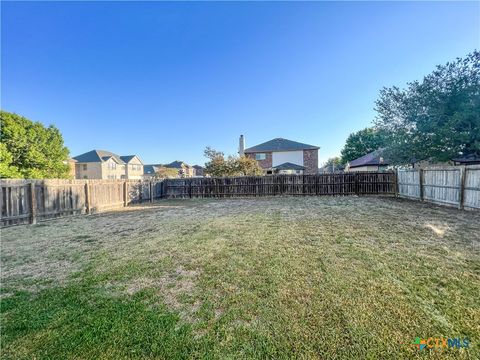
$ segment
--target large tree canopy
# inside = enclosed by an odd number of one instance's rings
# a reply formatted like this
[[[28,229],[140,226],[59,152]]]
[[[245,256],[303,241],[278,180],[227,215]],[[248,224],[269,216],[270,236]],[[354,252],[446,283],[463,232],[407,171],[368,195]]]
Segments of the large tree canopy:
[[[57,128],[51,125],[47,127],[38,122],[33,122],[19,115],[1,111],[1,142],[0,177],[5,178],[19,177],[26,178],[68,178],[69,166],[63,162],[68,159],[69,153],[68,149],[64,145],[62,136]]]
[[[344,147],[341,152],[341,162],[344,164],[360,157],[385,146],[385,136],[384,132],[372,127],[369,128],[366,128],[357,132],[350,134],[345,143]]]
[[[381,89],[379,98],[376,103],[377,116],[374,124],[388,135],[386,155],[392,163],[402,164],[407,163],[414,159],[419,160],[446,161],[461,154],[480,153],[480,52],[475,51],[464,58],[439,66],[422,80],[409,83],[405,89],[394,87]]]

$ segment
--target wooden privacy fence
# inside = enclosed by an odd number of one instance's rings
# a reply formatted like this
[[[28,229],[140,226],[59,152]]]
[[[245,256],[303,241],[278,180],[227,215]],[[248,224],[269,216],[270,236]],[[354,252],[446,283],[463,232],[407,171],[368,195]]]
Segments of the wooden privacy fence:
[[[52,218],[72,215],[98,212],[120,207],[127,206],[131,203],[146,201],[150,201],[161,198],[163,193],[163,182],[159,181],[111,180],[58,180],[0,180],[0,187],[1,226],[31,223]]]
[[[304,175],[288,175],[254,176],[219,178],[203,178],[169,179],[164,180],[165,184],[163,198],[218,198],[252,196],[302,195],[344,195],[395,194],[395,174],[391,172],[379,172],[377,173],[351,173]]]
[[[465,208],[470,209],[480,209],[480,167],[445,167],[443,168],[435,168],[417,169],[399,170],[397,174],[398,182],[398,195],[404,197],[447,205],[455,206],[461,209]]]
[[[173,179],[145,181],[125,180],[1,180],[0,202],[1,212],[1,226],[32,223],[57,217],[98,212],[128,205],[132,203],[164,198],[227,197],[292,195],[341,195],[396,194],[395,173],[354,173],[311,175],[279,175],[250,177]]]

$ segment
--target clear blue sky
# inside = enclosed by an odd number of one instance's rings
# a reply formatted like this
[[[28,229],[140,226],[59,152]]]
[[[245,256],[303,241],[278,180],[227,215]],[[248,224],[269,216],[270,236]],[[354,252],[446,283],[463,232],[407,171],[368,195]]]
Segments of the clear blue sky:
[[[46,2],[42,3],[2,2],[1,27],[1,108],[60,128],[73,157],[94,148],[108,150],[121,154],[137,154],[147,163],[183,160],[189,163],[204,163],[203,150],[207,144],[230,155],[236,152],[239,134],[245,134],[248,147],[278,136],[320,146],[320,162],[339,153],[349,133],[366,127],[374,117],[374,102],[382,86],[403,85],[432,71],[434,66],[465,55],[480,46],[480,6],[478,2],[462,3],[377,3],[244,3],[74,2]]]

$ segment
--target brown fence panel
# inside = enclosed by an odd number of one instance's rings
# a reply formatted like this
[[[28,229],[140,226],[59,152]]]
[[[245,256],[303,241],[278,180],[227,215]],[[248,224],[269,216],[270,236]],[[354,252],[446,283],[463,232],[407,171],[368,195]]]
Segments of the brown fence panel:
[[[252,176],[217,178],[168,179],[164,181],[164,190],[161,197],[168,198],[196,198],[213,197],[222,198],[252,196],[266,196],[287,195],[291,196],[320,195],[349,195],[356,194],[360,195],[377,194],[396,194],[395,174],[391,172],[377,173],[354,173],[307,175],[288,175]]]

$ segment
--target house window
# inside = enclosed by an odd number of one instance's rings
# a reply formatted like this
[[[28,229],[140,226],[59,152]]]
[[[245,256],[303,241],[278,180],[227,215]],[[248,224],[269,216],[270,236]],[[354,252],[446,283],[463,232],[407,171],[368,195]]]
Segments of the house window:
[[[113,170],[117,169],[116,168],[116,163],[114,162],[109,162],[108,165],[108,169]]]
[[[121,175],[121,179],[126,179],[126,176],[125,175]]]
[[[87,164],[83,164],[82,166],[82,170],[85,171],[87,171]]]
[[[88,179],[88,177],[89,176],[85,175],[84,174],[83,179]]]
[[[255,160],[265,160],[266,158],[266,154],[264,153],[258,153],[256,154],[255,155]]]

